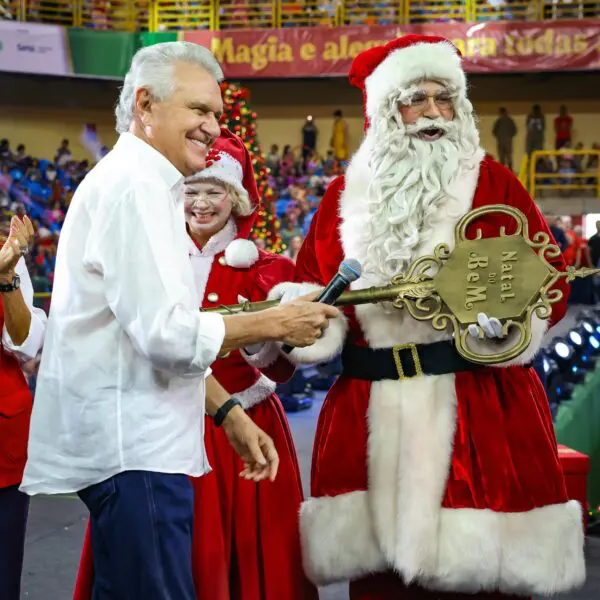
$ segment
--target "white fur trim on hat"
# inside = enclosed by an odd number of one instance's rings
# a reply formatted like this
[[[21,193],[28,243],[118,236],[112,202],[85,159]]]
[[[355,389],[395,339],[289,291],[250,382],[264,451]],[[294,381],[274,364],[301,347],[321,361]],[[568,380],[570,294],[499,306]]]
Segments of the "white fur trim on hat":
[[[242,197],[247,198],[248,194],[243,185],[243,169],[241,163],[227,152],[221,151],[217,155],[216,159],[210,159],[206,168],[187,179],[186,183],[193,183],[202,180],[213,179],[230,184]]]
[[[391,95],[406,89],[414,82],[425,79],[440,79],[448,82],[461,94],[466,93],[466,77],[461,65],[461,59],[452,45],[446,41],[438,43],[418,43],[412,46],[396,50],[389,54],[365,81],[367,115],[371,119],[378,115],[385,102]]]
[[[225,258],[227,265],[236,268],[248,268],[257,262],[259,255],[258,249],[252,241],[244,239],[235,239],[225,248]]]

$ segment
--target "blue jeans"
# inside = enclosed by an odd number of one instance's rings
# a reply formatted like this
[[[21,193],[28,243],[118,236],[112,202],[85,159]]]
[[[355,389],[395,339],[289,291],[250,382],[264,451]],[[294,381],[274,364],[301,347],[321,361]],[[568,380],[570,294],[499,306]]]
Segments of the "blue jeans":
[[[5,488],[0,488],[0,600],[20,600],[20,588],[23,563],[26,528],[29,504],[29,496],[19,491],[17,485]]]
[[[187,476],[183,475],[138,471],[127,471],[77,493],[90,512],[91,537],[94,560],[94,586],[92,600],[196,600],[192,570],[193,488]]]

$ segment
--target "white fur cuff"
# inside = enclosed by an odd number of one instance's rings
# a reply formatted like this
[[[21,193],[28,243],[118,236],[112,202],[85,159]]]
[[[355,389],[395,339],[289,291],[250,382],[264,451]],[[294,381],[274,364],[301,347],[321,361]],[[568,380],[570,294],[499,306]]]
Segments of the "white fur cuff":
[[[316,585],[327,585],[341,581],[358,579],[368,575],[386,570],[386,561],[376,539],[367,504],[367,492],[358,491],[334,497],[311,498],[302,503],[300,513],[300,527],[304,570],[309,579]]]
[[[312,345],[302,348],[296,348],[288,355],[291,361],[296,364],[317,364],[327,362],[341,352],[345,341],[348,328],[346,317],[342,314],[338,317],[329,321],[329,326],[325,331],[323,336]],[[294,299],[324,288],[318,284],[285,282],[277,285],[270,292],[268,298],[275,299],[289,297]]]
[[[254,406],[269,397],[275,392],[276,384],[265,376],[263,375],[252,386],[240,392],[233,395],[240,400],[244,409],[246,410]]]
[[[259,369],[267,368],[275,363],[280,354],[280,344],[273,342],[264,342],[258,352],[250,354],[244,348],[241,351],[242,356],[250,366]]]
[[[421,585],[429,589],[467,593],[474,593],[484,590],[497,590],[503,593],[521,595],[550,595],[567,591],[582,585],[585,580],[584,542],[581,507],[575,500],[563,504],[551,505],[519,513],[500,513],[485,509],[441,509],[437,542],[436,562],[422,564],[415,579]],[[324,585],[347,579],[357,579],[374,572],[394,569],[408,580],[414,579],[406,571],[413,571],[412,558],[399,554],[393,562],[386,560],[375,537],[367,492],[359,491],[334,497],[312,498],[302,504],[300,519],[304,567],[309,578],[317,585]]]

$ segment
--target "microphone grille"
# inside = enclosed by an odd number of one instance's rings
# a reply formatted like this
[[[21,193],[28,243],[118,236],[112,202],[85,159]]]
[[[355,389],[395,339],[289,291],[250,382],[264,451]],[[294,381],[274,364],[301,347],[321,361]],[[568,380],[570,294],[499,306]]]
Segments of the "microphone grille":
[[[341,264],[339,268],[339,273],[346,279],[351,283],[357,280],[361,275],[362,268],[360,263],[358,260],[351,258],[344,260]]]

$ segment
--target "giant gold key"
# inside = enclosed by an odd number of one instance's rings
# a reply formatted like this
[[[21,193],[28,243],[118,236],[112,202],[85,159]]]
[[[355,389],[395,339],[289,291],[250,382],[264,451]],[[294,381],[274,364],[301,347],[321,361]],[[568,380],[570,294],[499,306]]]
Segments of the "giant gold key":
[[[446,244],[437,245],[432,255],[420,257],[411,264],[407,271],[392,278],[388,286],[351,290],[342,294],[335,305],[340,307],[363,304],[386,303],[396,309],[405,310],[416,320],[429,321],[436,330],[451,330],[457,351],[467,360],[482,364],[500,364],[513,359],[525,351],[531,340],[531,321],[533,314],[541,319],[550,319],[553,305],[563,299],[563,292],[555,287],[560,279],[572,280],[597,274],[600,269],[567,267],[565,271],[557,270],[550,261],[560,255],[560,250],[545,232],[538,232],[530,239],[527,220],[522,211],[506,205],[490,205],[470,212],[461,219],[455,228],[455,246],[452,252]],[[495,317],[502,323],[504,336],[514,342],[507,348],[504,344],[496,353],[482,354],[474,348],[468,326],[476,323],[479,312]],[[502,227],[496,237],[483,237],[475,226],[475,235],[467,236],[467,229],[479,219],[495,213],[502,213],[515,220],[515,230],[508,234]],[[263,310],[277,305],[279,301],[265,301],[209,308],[202,311],[230,314]]]

